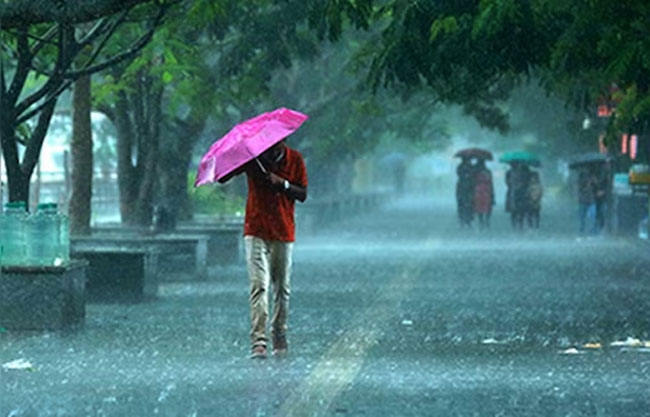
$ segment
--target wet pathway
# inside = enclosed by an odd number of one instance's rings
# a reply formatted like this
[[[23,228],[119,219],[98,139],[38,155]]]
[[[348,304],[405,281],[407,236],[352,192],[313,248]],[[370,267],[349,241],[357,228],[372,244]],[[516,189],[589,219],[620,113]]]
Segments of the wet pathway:
[[[243,265],[213,270],[209,282],[164,284],[157,300],[137,305],[88,305],[86,328],[72,333],[0,334],[0,364],[23,357],[33,365],[33,371],[0,370],[0,416],[575,416],[645,416],[650,408],[650,346],[641,345],[650,339],[650,249],[630,240],[574,237],[572,213],[553,209],[540,232],[513,233],[502,213],[496,212],[492,231],[458,230],[452,209],[428,200],[409,199],[396,202],[381,212],[344,221],[317,236],[302,234],[296,244],[289,357],[255,361],[248,359],[247,281]]]

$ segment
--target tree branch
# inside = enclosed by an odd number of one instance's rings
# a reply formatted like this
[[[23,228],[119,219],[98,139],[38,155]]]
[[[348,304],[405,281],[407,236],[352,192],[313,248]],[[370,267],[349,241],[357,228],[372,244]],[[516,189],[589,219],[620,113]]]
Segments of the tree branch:
[[[38,41],[34,46],[31,53],[34,58],[46,44],[56,45],[56,43],[52,41],[52,39],[56,33],[59,26],[58,24],[55,24],[47,31],[43,37],[37,37],[31,34],[30,37]]]
[[[62,26],[59,31],[59,52],[57,56],[57,61],[53,73],[45,84],[38,90],[20,102],[16,107],[15,113],[16,117],[26,111],[35,103],[58,88],[56,87],[61,84],[63,70],[66,65],[67,51],[66,42],[68,41],[66,31]]]
[[[93,27],[89,30],[81,40],[79,40],[79,44],[82,49],[89,44],[101,34],[104,29],[109,23],[109,19],[103,17],[97,21]]]
[[[123,12],[121,16],[114,21],[112,25],[108,29],[104,37],[95,50],[89,59],[84,66],[84,70],[85,69],[89,68],[103,49],[106,44],[115,32],[118,26],[123,23],[125,19],[128,14],[129,10]],[[84,46],[90,42],[87,40],[83,40]],[[92,41],[92,39],[89,40]]]
[[[81,70],[69,72],[65,74],[65,77],[73,80],[83,76],[91,75],[91,74],[102,71],[110,67],[118,64],[135,56],[146,46],[153,36],[157,27],[160,23],[165,13],[165,7],[161,6],[152,26],[148,32],[132,44],[132,46],[129,50],[115,56],[99,64],[87,67]],[[96,57],[98,53],[96,50],[94,56]],[[102,44],[105,44],[106,38]]]
[[[75,43],[70,45],[70,40],[63,35],[60,36],[60,48],[59,59],[54,72],[43,87],[20,103],[17,107],[16,116],[20,115],[36,102],[47,95],[50,97],[33,110],[20,117],[18,121],[23,122],[30,119],[49,104],[52,100],[56,101],[57,96],[71,85],[77,79],[83,76],[88,76],[117,64],[136,55],[151,39],[158,25],[162,20],[166,9],[164,5],[160,5],[158,13],[150,30],[133,44],[131,49],[104,62],[93,66],[90,65],[97,56],[112,34],[128,12],[123,13],[109,30],[107,35],[93,53],[91,58],[82,70],[68,72],[61,75],[61,68],[69,67],[69,62],[78,54],[81,44]],[[67,50],[66,46],[74,46],[71,51]],[[68,79],[61,86],[61,79]],[[58,89],[55,84],[59,84]]]
[[[68,80],[60,85],[58,89],[56,90],[46,99],[38,106],[32,110],[17,119],[17,125],[21,124],[32,118],[47,106],[53,101],[55,102],[60,94],[67,89],[73,85],[74,81]]]
[[[122,16],[112,23],[110,28],[106,30],[108,19],[103,18],[84,36],[82,40],[75,44],[76,46],[74,52],[75,56],[105,31],[107,31],[105,37],[93,53],[93,55],[86,64],[85,67],[89,66],[91,63],[101,51],[107,41],[112,35],[121,22],[123,22],[123,17],[129,11],[125,11]],[[32,64],[31,69],[37,73],[49,77],[53,77],[54,73],[37,67],[36,65]],[[32,54],[36,55],[37,51]]]
[[[152,2],[152,0],[86,0],[66,1],[62,6],[60,1],[54,0],[14,0],[9,3],[0,3],[0,27],[6,29],[35,24],[53,22],[63,22],[71,24],[82,23],[96,20],[102,17],[110,16],[118,12],[138,5]]]
[[[47,132],[54,109],[56,105],[56,100],[51,100],[41,113],[36,127],[32,133],[30,140],[27,146],[23,160],[21,164],[21,170],[25,173],[31,173],[39,158],[44,139]]]
[[[17,51],[18,55],[18,65],[12,82],[8,92],[8,99],[11,106],[17,101],[26,81],[29,71],[31,62],[33,58],[30,51],[27,34],[27,29],[22,27],[18,37]]]

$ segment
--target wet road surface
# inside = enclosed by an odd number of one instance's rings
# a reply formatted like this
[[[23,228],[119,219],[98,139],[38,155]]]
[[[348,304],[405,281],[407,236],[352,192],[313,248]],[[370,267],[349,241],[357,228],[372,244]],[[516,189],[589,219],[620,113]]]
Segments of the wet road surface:
[[[290,327],[290,355],[257,362],[249,359],[247,281],[244,265],[214,269],[208,282],[165,283],[158,299],[140,304],[88,304],[85,328],[72,332],[0,333],[0,365],[21,358],[32,364],[32,370],[0,369],[0,416],[565,416],[650,416],[650,347],[642,344],[650,339],[650,248],[632,239],[576,238],[572,212],[564,207],[548,211],[541,231],[512,232],[503,213],[497,210],[491,231],[458,230],[452,207],[436,204],[431,200],[413,198],[397,201],[379,212],[342,221],[318,235],[300,233],[295,249]]]

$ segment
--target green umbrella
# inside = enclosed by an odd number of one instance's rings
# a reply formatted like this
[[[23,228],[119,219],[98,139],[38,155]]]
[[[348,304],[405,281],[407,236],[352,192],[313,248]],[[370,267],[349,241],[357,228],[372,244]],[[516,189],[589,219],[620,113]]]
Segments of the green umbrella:
[[[508,163],[512,163],[517,162],[526,164],[534,166],[540,166],[541,164],[540,158],[536,155],[530,152],[524,151],[513,151],[504,153],[499,160],[501,162]]]

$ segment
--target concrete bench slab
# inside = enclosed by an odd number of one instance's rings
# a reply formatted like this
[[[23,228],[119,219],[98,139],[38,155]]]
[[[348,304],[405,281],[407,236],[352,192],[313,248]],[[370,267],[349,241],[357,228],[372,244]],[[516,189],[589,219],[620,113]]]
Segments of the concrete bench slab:
[[[222,223],[200,222],[183,222],[178,224],[172,235],[205,235],[208,237],[207,248],[207,264],[210,266],[238,263],[242,261],[244,248],[242,235],[243,231],[243,224],[234,222]],[[93,233],[100,235],[112,234],[117,235],[124,234],[128,235],[151,236],[158,236],[145,229],[129,227],[114,223],[112,224],[103,224],[93,228]]]
[[[104,247],[113,248],[118,247],[126,249],[152,249],[158,251],[160,256],[158,262],[159,272],[163,273],[172,272],[189,272],[199,279],[204,279],[207,275],[207,252],[208,236],[200,234],[168,234],[142,235],[130,233],[107,233],[88,236],[71,237],[71,251],[86,250]]]
[[[177,226],[177,233],[184,234],[202,234],[208,236],[207,249],[207,263],[211,266],[238,263],[242,261],[244,248],[242,235],[243,231],[242,226],[234,224],[230,225],[210,224],[188,223]]]
[[[128,301],[137,302],[147,298],[152,298],[157,295],[158,287],[158,269],[159,251],[153,248],[144,247],[140,248],[129,248],[118,245],[106,245],[91,247],[72,247],[71,256],[85,259],[89,264],[87,276],[86,291],[88,300],[97,302],[110,301]]]
[[[51,266],[39,267],[1,266],[0,271],[0,327],[10,330],[55,330],[79,326],[84,323],[85,315],[85,286],[88,263],[83,261],[73,261],[69,265],[58,267]]]

